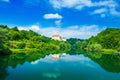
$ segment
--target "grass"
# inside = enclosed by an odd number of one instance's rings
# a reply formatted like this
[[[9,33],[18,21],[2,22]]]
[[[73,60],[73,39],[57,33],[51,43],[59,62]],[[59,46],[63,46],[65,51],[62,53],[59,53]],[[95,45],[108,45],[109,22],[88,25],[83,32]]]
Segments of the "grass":
[[[111,54],[117,52],[116,50],[112,49],[103,49],[103,53],[106,54]]]
[[[23,49],[9,49],[11,50],[13,54],[20,53],[27,53],[36,52],[40,52],[40,49],[32,48],[27,48]]]

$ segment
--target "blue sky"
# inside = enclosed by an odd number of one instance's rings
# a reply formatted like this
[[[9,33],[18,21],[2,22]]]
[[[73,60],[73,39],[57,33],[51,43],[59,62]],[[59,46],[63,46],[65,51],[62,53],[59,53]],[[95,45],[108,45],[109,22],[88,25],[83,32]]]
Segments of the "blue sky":
[[[61,34],[61,36],[68,38],[72,37],[77,38],[83,38],[85,39],[90,37],[93,35],[95,35],[106,28],[111,27],[115,27],[119,28],[120,26],[120,1],[118,0],[0,0],[0,24],[2,24],[7,25],[11,27],[18,26],[19,30],[20,29],[28,30],[31,29],[39,33],[40,34],[50,37],[53,35],[51,34],[57,33]]]

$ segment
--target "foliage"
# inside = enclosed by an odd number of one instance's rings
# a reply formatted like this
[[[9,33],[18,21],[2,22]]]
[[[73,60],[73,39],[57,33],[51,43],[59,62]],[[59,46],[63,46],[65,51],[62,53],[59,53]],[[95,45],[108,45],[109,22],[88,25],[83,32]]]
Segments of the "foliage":
[[[103,49],[103,51],[105,54],[109,54],[114,53],[117,51],[113,49]]]
[[[106,28],[108,29],[104,30],[97,35],[98,36],[93,36],[87,40],[86,40],[82,42],[77,42],[76,44],[78,49],[83,49],[89,51],[96,51],[94,52],[102,51],[106,53],[107,52],[108,53],[112,52],[113,53],[117,51],[120,51],[120,36],[119,32],[120,34],[120,29],[114,28]]]
[[[24,42],[21,42],[17,44],[17,48],[20,49],[24,49],[26,45]]]
[[[0,42],[2,42],[2,43],[6,41],[7,41],[8,37],[9,37],[9,33],[7,29],[0,27]]]
[[[0,55],[6,55],[11,53],[11,51],[1,43],[0,44]]]
[[[1,51],[5,50],[9,48],[11,51],[12,49],[12,52],[16,50],[14,49],[23,49],[23,52],[27,47],[29,51],[31,49],[37,50],[36,49],[44,52],[49,51],[53,51],[64,50],[62,51],[66,50],[70,50],[67,48],[70,48],[70,44],[66,41],[57,41],[47,37],[39,35],[39,34],[31,30],[28,31],[24,30],[18,30],[18,28],[16,27],[10,28],[6,27],[8,26],[0,25],[0,42],[2,46],[1,45],[0,51]]]
[[[90,38],[89,41],[93,41],[99,43],[101,45],[102,45],[103,48],[108,49],[118,49],[119,51],[120,45],[120,36],[119,32],[120,34],[120,29],[114,28],[107,28],[107,29],[99,33],[97,36],[93,37]]]
[[[89,44],[91,45],[87,45],[87,48],[86,46],[85,50],[93,52],[98,52],[102,51],[102,46],[99,44]]]

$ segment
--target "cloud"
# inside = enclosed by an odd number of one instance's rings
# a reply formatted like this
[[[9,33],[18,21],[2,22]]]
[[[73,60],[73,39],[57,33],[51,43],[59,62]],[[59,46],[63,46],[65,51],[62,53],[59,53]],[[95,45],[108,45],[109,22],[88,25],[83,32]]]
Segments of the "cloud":
[[[63,17],[57,13],[55,14],[49,13],[51,14],[46,14],[42,17],[45,19],[62,19]]]
[[[97,9],[92,13],[95,14],[99,14],[107,12],[107,9],[105,8],[100,8],[102,9]]]
[[[90,13],[97,13],[102,14],[99,16],[104,17],[105,17],[105,13],[104,15],[103,12],[107,12],[108,15],[111,15],[120,16],[120,12],[115,9],[118,8],[119,4],[116,4],[118,3],[114,0],[106,0],[93,2],[92,0],[49,0],[50,3],[53,7],[54,8],[56,9],[69,8],[80,10],[84,9],[82,8],[87,8],[94,7],[99,9],[92,10],[94,11]],[[100,7],[101,7],[101,9],[97,8]]]
[[[97,14],[101,16],[103,18],[107,15],[105,14],[109,11],[105,8],[102,8],[94,10],[91,14],[93,15]]]
[[[60,28],[61,26],[61,20],[57,20],[55,21],[56,27]]]
[[[86,26],[87,25],[82,26],[74,25],[76,26],[71,26],[67,28],[52,27],[50,27],[44,28],[37,25],[31,25],[33,26],[25,27],[18,27],[18,29],[23,30],[32,30],[42,35],[44,35],[48,37],[51,37],[53,34],[58,33],[63,37],[69,38],[74,37],[72,38],[77,38],[86,39],[92,37],[90,36],[94,36],[98,33],[104,29],[105,28],[101,29],[98,29],[100,28],[96,25],[92,25]]]
[[[120,12],[116,11],[116,10],[113,6],[110,10],[110,13],[113,15],[120,16]]]
[[[105,6],[114,5],[114,1],[110,0],[106,1],[92,2],[91,0],[49,0],[49,1],[52,5],[54,8],[60,8],[58,9],[63,8],[71,8],[80,9],[86,7],[92,7],[101,6]]]
[[[91,6],[92,5],[90,0],[50,0],[50,2],[54,8],[59,8],[57,9],[66,8],[77,8],[75,9],[83,8],[85,6]]]

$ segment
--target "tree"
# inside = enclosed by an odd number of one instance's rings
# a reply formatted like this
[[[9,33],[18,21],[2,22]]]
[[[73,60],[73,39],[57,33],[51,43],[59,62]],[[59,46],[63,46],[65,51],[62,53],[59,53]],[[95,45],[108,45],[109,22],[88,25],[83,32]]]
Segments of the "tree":
[[[16,26],[12,28],[14,31],[19,31],[17,27]]]
[[[4,42],[7,41],[9,33],[7,29],[0,28],[0,42]]]
[[[102,46],[99,44],[90,44],[89,46],[88,44],[86,48],[85,48],[87,51],[98,52],[102,51]]]
[[[17,48],[20,49],[24,49],[26,45],[24,42],[20,42],[18,43],[17,44]]]

